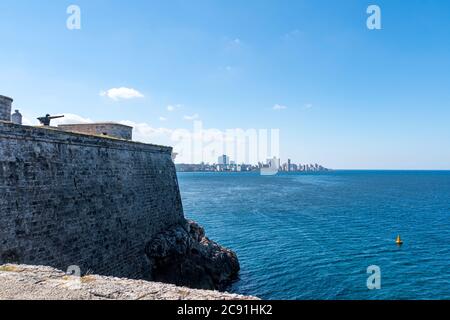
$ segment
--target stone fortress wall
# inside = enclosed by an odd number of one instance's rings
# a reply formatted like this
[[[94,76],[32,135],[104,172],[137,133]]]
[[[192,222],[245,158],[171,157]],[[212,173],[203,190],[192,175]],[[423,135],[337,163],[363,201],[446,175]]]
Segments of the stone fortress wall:
[[[236,254],[207,238],[203,229],[195,223],[185,220],[175,167],[172,157],[172,148],[130,141],[132,127],[109,123],[52,127],[48,126],[24,126],[10,121],[20,117],[18,110],[11,119],[11,105],[12,99],[0,96],[0,265],[7,263],[50,266],[64,271],[73,265],[78,267],[82,274],[91,274],[166,282],[194,288],[223,290],[239,273],[239,264]]]
[[[145,278],[150,271],[145,254],[145,244],[155,235],[184,220],[182,207],[174,165],[171,156],[171,148],[65,132],[48,128],[26,127],[0,121],[0,263],[20,263],[51,266],[65,270],[71,265],[78,265],[85,271],[90,270],[100,274],[134,278]]]
[[[94,135],[102,136],[106,136],[121,139],[128,140],[132,140],[132,132],[133,128],[129,126],[124,125],[115,123],[90,123],[88,124],[70,124],[58,125],[58,128],[64,131],[83,133]]]

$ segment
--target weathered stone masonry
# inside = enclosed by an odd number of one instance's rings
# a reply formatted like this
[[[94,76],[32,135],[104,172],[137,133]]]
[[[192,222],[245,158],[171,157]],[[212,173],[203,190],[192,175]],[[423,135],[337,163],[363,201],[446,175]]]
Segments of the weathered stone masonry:
[[[90,123],[88,124],[71,124],[59,125],[58,128],[65,131],[83,133],[94,135],[108,136],[126,140],[132,140],[132,132],[133,128],[129,126],[124,125],[115,123]]]
[[[171,156],[172,148],[65,132],[48,128],[27,127],[0,121],[0,263],[16,263],[52,266],[64,270],[71,265],[79,265],[83,272],[94,272],[98,274],[134,278],[148,278],[151,267],[145,253],[145,245],[158,233],[185,222],[175,169]]]
[[[14,100],[10,98],[2,95],[0,95],[0,121],[10,121],[11,117],[11,106],[13,101]]]

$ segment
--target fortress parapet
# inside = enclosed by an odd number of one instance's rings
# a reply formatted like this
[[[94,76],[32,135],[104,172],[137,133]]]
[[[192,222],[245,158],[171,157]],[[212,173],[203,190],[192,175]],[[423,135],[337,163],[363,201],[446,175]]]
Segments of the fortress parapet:
[[[58,128],[64,131],[89,134],[91,135],[104,136],[111,137],[126,140],[132,140],[132,135],[133,127],[116,123],[111,123],[107,122],[105,123],[100,123],[78,124],[69,124],[59,125]]]

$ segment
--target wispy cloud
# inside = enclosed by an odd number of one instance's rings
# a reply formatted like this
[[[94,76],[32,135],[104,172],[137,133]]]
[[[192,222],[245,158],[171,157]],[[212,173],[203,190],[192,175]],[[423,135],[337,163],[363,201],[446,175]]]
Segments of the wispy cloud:
[[[53,126],[57,126],[61,124],[85,124],[94,122],[91,119],[87,118],[74,114],[67,113],[63,113],[64,117],[52,120],[51,125]]]
[[[224,39],[225,41],[225,48],[231,52],[241,49],[245,44],[240,38],[228,38],[228,37]]]
[[[283,39],[288,40],[289,40],[301,37],[303,34],[300,30],[296,29],[294,29],[283,35]]]
[[[132,88],[121,87],[119,88],[112,88],[106,91],[104,91],[100,92],[100,96],[107,97],[111,99],[116,101],[120,99],[127,99],[142,98],[145,96],[137,90]]]
[[[124,120],[119,122],[119,123],[133,127],[133,140],[146,143],[166,145],[173,145],[173,140],[172,142],[171,137],[173,130],[168,128],[160,127],[161,128],[154,127],[147,123],[137,122],[126,120]]]
[[[278,104],[276,104],[273,106],[273,110],[278,111],[287,109],[287,106]]]
[[[181,108],[182,106],[181,104],[178,104],[174,105],[169,105],[167,106],[167,110],[170,112],[174,112],[176,110]]]
[[[35,119],[31,120],[32,118],[27,117],[29,116],[23,115],[22,122],[23,125],[30,126],[37,125],[38,123],[39,122]]]
[[[312,109],[313,108],[313,104],[309,103],[308,103],[304,105],[303,109],[308,110],[308,109]]]
[[[238,72],[238,67],[229,65],[224,65],[226,66],[222,66],[218,67],[218,71],[222,74],[233,75],[231,74],[236,74],[237,70]]]
[[[167,120],[167,118],[161,116],[160,118],[159,116],[159,120],[162,122],[168,121]]]
[[[234,39],[230,42],[235,45],[240,45],[241,43],[241,39],[237,38]]]
[[[185,120],[192,121],[198,119],[199,119],[199,115],[197,114],[195,114],[191,116],[187,115],[185,115],[184,118]]]
[[[204,159],[208,162],[212,162],[216,160],[219,154],[224,154],[223,145],[227,138],[226,132],[215,129],[202,129],[198,131],[193,131],[186,129],[172,129],[164,127],[155,127],[152,125],[144,122],[124,121],[119,122],[125,125],[131,126],[134,128],[133,133],[133,140],[146,143],[171,146],[174,148],[174,152],[178,154],[177,158],[177,162],[183,163],[190,163],[197,162],[196,159]],[[207,153],[204,152],[204,148],[194,148],[194,150],[189,147],[193,141],[201,142],[206,145],[206,144],[216,146]]]

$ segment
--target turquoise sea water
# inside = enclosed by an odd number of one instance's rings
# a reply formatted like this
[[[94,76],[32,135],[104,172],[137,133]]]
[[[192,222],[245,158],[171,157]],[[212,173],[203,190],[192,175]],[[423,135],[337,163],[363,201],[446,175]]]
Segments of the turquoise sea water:
[[[450,172],[337,171],[332,173],[310,174],[283,174],[271,177],[263,177],[255,173],[180,173],[178,177],[186,216],[204,226],[210,238],[236,251],[241,263],[240,279],[229,290],[240,293],[254,295],[267,299],[450,299]],[[381,267],[381,290],[368,290],[366,283],[368,278],[367,269],[371,264]],[[396,235],[400,233],[405,243],[401,248],[395,244]]]

